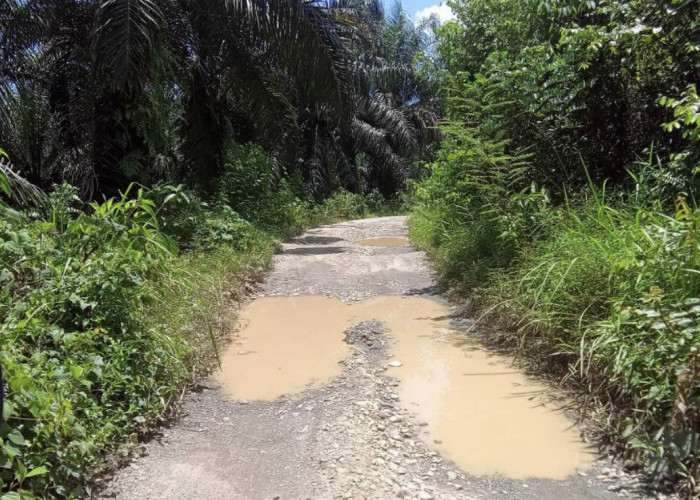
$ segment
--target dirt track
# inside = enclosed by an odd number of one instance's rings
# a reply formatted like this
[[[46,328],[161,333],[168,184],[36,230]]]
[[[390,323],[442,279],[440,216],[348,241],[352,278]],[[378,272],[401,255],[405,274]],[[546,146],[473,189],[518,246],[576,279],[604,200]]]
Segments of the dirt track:
[[[354,327],[346,335],[354,354],[342,362],[343,372],[324,387],[296,397],[283,397],[272,402],[228,401],[212,378],[184,398],[184,417],[145,446],[145,454],[117,473],[102,492],[101,498],[148,499],[285,499],[384,498],[453,499],[482,498],[598,499],[635,495],[614,477],[619,474],[605,459],[584,475],[575,474],[563,481],[539,480],[511,480],[500,477],[472,477],[444,459],[416,437],[421,431],[421,423],[400,406],[396,392],[397,382],[387,376],[382,362],[387,348],[382,324],[369,322]],[[315,229],[284,245],[271,272],[259,291],[258,296],[327,295],[350,301],[381,295],[422,295],[440,300],[425,254],[408,247],[361,247],[352,242],[363,237],[406,235],[406,217],[389,217],[348,222]],[[626,484],[637,481],[623,475]]]

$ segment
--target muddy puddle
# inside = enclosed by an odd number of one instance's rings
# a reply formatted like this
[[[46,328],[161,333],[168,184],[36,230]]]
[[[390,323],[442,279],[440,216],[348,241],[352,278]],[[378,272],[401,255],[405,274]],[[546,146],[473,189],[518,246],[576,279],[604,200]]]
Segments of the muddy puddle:
[[[239,335],[222,357],[222,370],[218,377],[228,395],[238,399],[257,400],[272,400],[282,395],[299,393],[308,388],[318,387],[342,371],[340,361],[351,353],[344,341],[344,331],[349,327],[349,319],[343,313],[344,303],[321,296],[298,296],[294,297],[266,297],[255,300],[242,310],[238,320],[241,327]]]
[[[363,321],[374,320],[383,322],[389,329],[392,356],[386,360],[388,374],[398,379],[400,402],[427,424],[423,438],[428,444],[469,473],[480,475],[499,475],[519,479],[534,477],[560,479],[590,466],[597,457],[585,445],[573,425],[546,397],[545,388],[527,378],[505,358],[493,354],[459,336],[449,325],[449,309],[437,301],[416,297],[384,296],[352,304],[320,296],[261,298],[251,303],[240,315],[244,327],[237,340],[223,357],[223,372],[219,377],[226,392],[234,398],[272,400],[281,395],[298,393],[309,387],[318,387],[341,371],[340,361],[351,353],[344,341],[344,330]]]
[[[362,246],[391,247],[400,246],[405,246],[409,245],[407,237],[372,237],[358,240],[357,239],[355,243]]]

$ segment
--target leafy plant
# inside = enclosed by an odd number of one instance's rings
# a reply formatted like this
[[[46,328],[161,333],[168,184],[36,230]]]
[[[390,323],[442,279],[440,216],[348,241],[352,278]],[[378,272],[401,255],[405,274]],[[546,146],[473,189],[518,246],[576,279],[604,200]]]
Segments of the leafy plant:
[[[172,243],[159,232],[152,204],[139,189],[133,198],[124,197],[92,204],[93,214],[33,223],[25,217],[19,221],[2,221],[0,247],[2,303],[0,309],[3,371],[8,381],[4,424],[1,431],[2,447],[0,477],[4,489],[79,497],[85,472],[98,465],[102,449],[108,449],[113,441],[126,441],[165,410],[185,372],[179,354],[183,348],[182,340],[161,335],[146,325],[139,312],[151,299],[144,294],[143,283],[164,271],[164,264],[173,253]]]

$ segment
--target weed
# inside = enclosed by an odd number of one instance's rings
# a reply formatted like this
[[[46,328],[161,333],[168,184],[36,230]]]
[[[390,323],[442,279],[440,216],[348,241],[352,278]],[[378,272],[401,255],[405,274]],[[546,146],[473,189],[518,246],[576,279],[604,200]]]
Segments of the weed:
[[[606,410],[603,425],[609,439],[625,445],[631,457],[647,463],[651,472],[685,485],[687,492],[694,488],[700,472],[700,374],[696,352],[700,343],[700,231],[700,212],[678,196],[670,215],[664,212],[658,196],[638,196],[651,188],[639,183],[631,196],[624,191],[614,192],[593,185],[573,202],[561,207],[550,206],[546,193],[533,188],[501,197],[497,191],[479,199],[479,192],[490,188],[475,187],[457,194],[449,156],[442,157],[430,179],[411,189],[416,202],[410,236],[419,245],[428,249],[445,281],[468,292],[480,316],[509,327],[508,333],[496,335],[490,340],[509,343],[520,356],[548,373],[558,376]]]

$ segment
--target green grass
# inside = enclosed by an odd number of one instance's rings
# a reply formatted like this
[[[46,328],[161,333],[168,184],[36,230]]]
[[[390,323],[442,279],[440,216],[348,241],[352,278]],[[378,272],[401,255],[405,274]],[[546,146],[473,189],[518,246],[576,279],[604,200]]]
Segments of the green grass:
[[[144,309],[144,316],[158,331],[167,331],[183,340],[188,347],[185,362],[190,381],[196,381],[217,366],[219,344],[234,329],[237,305],[246,295],[246,285],[261,279],[268,268],[278,246],[277,240],[262,232],[247,243],[246,248],[239,250],[229,246],[220,246],[210,251],[185,254],[172,262],[167,276],[151,285],[153,295],[156,299]]]
[[[693,484],[698,476],[698,447],[700,383],[696,352],[700,344],[700,277],[697,273],[700,238],[697,228],[700,215],[697,211],[678,212],[674,218],[644,207],[617,208],[598,202],[570,212],[550,240],[537,245],[520,263],[510,279],[494,279],[493,285],[497,296],[509,301],[513,308],[522,312],[521,335],[527,335],[526,349],[532,355],[560,358],[558,364],[567,366],[569,377],[603,403],[611,416],[607,430],[630,447],[636,457],[647,461],[655,472],[674,473]]]
[[[598,191],[587,200],[563,209],[551,209],[553,223],[528,245],[521,245],[504,233],[493,235],[471,225],[474,220],[495,216],[486,206],[481,214],[471,214],[462,225],[455,223],[455,215],[436,210],[433,202],[419,206],[410,223],[412,240],[429,250],[444,280],[467,294],[483,329],[492,333],[486,338],[516,350],[521,358],[540,371],[559,377],[585,400],[598,418],[604,435],[612,442],[625,445],[628,454],[646,464],[649,470],[682,486],[686,494],[694,489],[700,473],[700,365],[696,356],[700,341],[700,212],[680,202],[674,215],[668,216],[654,206],[637,205],[631,201],[617,206],[604,200]],[[506,244],[510,244],[515,257],[499,261]],[[494,219],[491,227],[506,227],[502,220]]]
[[[149,191],[137,190],[86,208],[77,198],[73,187],[58,185],[45,206],[31,212],[14,212],[14,216],[0,219],[0,358],[7,387],[0,438],[0,484],[4,500],[23,498],[84,498],[90,479],[104,467],[106,457],[127,455],[141,436],[169,417],[187,387],[216,368],[222,341],[235,327],[236,306],[245,294],[247,284],[263,277],[281,240],[312,226],[343,219],[370,216],[374,210],[384,210],[384,203],[342,191],[318,206],[297,199],[286,185],[277,190],[266,187],[244,207],[257,213],[253,222],[241,217],[224,198],[206,204],[180,187],[166,186]]]

